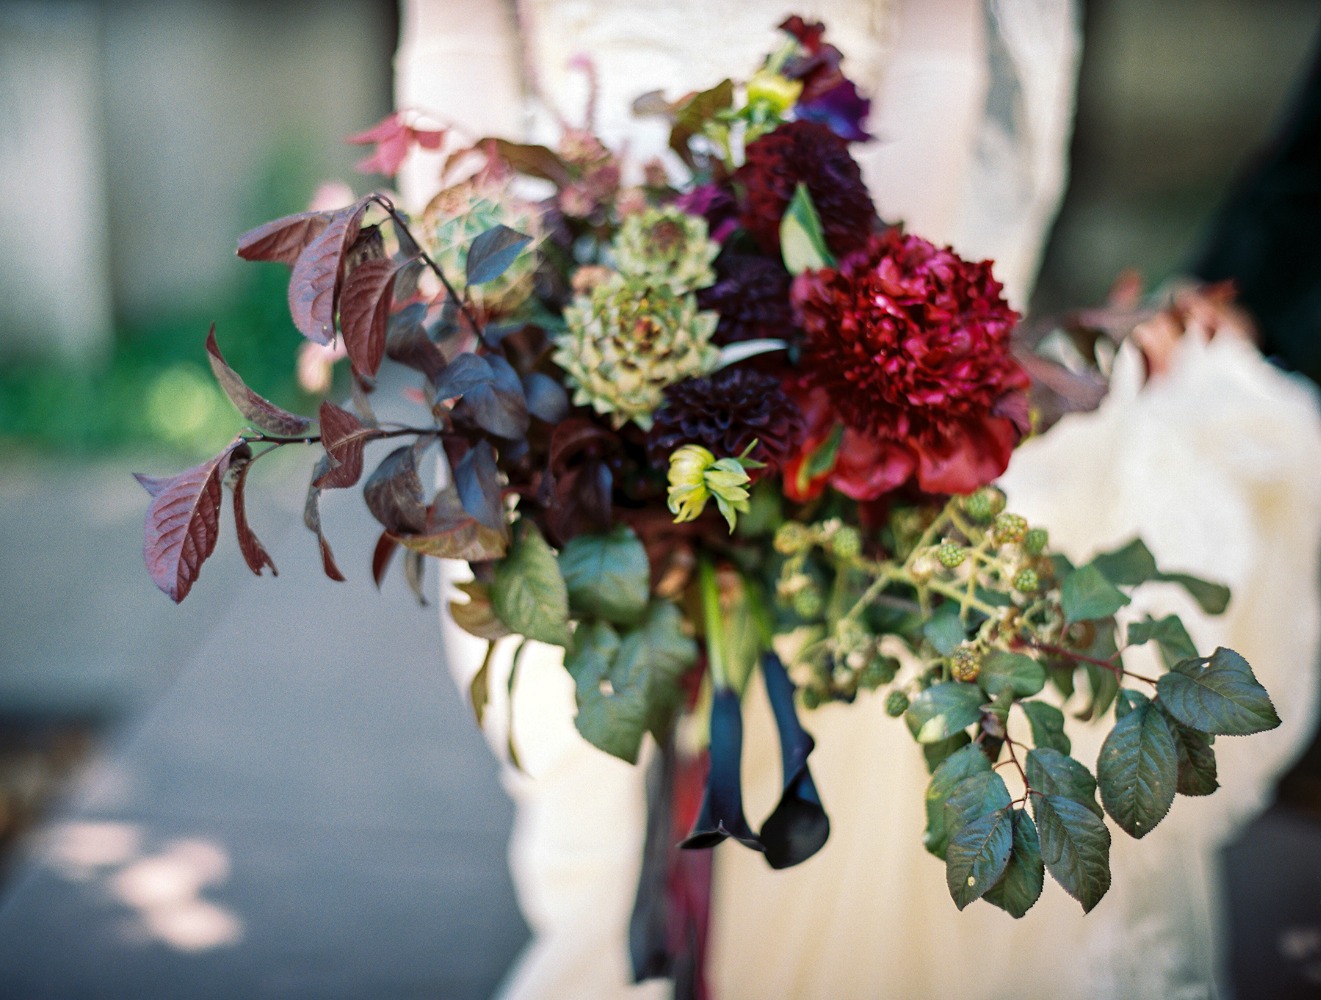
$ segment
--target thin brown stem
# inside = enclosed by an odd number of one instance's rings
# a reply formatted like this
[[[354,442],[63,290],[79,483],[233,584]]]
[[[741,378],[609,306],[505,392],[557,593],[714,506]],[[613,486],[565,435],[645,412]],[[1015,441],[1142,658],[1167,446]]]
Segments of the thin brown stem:
[[[1020,634],[1019,639],[1026,645],[1045,653],[1094,665],[1112,671],[1121,681],[1125,676],[1156,686],[1157,680],[1131,671],[1110,660],[1093,657],[1054,644],[1042,642],[1026,634]]]

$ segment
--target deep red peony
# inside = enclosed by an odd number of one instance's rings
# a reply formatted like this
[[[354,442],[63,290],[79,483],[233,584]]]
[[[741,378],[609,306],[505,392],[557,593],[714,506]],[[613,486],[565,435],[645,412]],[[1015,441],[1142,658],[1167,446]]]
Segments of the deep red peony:
[[[791,297],[806,338],[800,365],[803,373],[793,387],[807,423],[803,449],[785,468],[785,493],[795,500],[817,495],[826,483],[855,500],[872,500],[909,483],[932,494],[968,493],[1000,476],[1027,424],[1026,392],[1030,378],[1009,353],[1010,333],[1019,316],[1005,302],[988,260],[973,264],[920,238],[893,229],[871,239],[865,249],[845,258],[836,270],[805,271],[794,282]],[[829,442],[840,424],[844,427],[836,461],[829,473],[811,478],[809,456]]]

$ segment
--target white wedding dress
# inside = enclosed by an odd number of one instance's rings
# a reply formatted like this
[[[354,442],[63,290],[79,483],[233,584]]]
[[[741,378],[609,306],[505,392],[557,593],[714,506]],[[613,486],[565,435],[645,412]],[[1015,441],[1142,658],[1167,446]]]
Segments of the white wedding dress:
[[[1236,595],[1228,615],[1209,620],[1169,588],[1156,587],[1139,610],[1178,610],[1202,650],[1225,644],[1243,652],[1271,692],[1285,725],[1268,735],[1216,742],[1223,788],[1207,799],[1180,799],[1167,820],[1139,845],[1115,830],[1113,889],[1088,917],[1054,883],[1021,922],[981,904],[959,914],[945,891],[942,864],[921,848],[926,769],[904,726],[885,716],[877,696],[804,715],[817,744],[811,767],[832,820],[831,840],[819,854],[794,870],[772,872],[761,857],[730,843],[717,849],[708,976],[717,1000],[773,997],[1188,998],[1224,995],[1216,850],[1268,798],[1275,778],[1309,739],[1316,693],[1321,443],[1315,396],[1237,341],[1188,339],[1172,372],[1144,387],[1131,349],[1120,354],[1110,397],[1096,413],[1071,417],[1019,450],[1004,481],[1013,508],[1050,529],[1054,543],[1078,559],[1142,533],[1163,565],[1225,581]],[[1023,307],[1062,190],[1078,51],[1078,12],[1069,0],[819,0],[802,13],[824,20],[851,77],[876,98],[869,125],[879,140],[855,149],[882,214],[971,258],[992,257],[1012,303]],[[674,95],[753,70],[791,6],[739,0],[532,0],[515,4],[470,0],[407,0],[396,68],[398,105],[429,110],[476,136],[492,134],[554,141],[554,111],[579,124],[586,99],[585,77],[567,64],[579,52],[592,56],[599,77],[598,132],[639,159],[663,149],[664,135],[627,113],[633,96],[657,88]],[[506,786],[517,807],[510,866],[534,938],[501,992],[514,998],[660,998],[672,993],[667,982],[629,983],[626,936],[644,837],[643,767],[632,768],[587,746],[573,728],[573,686],[551,647],[533,647],[520,670],[511,712],[523,770],[505,769]],[[765,815],[779,793],[779,754],[769,714],[756,690],[747,697],[744,772],[749,816]],[[444,635],[451,669],[465,691],[485,647],[446,622]],[[437,157],[418,155],[401,176],[402,194],[416,205],[435,187]],[[497,680],[486,731],[494,751],[504,756],[511,709]],[[1103,732],[1074,731],[1076,755],[1091,763]],[[495,674],[508,676],[508,648]]]

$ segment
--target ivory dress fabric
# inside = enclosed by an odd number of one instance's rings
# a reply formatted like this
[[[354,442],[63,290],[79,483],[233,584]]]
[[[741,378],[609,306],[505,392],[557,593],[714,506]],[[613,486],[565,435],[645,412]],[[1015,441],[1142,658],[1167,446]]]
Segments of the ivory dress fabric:
[[[783,873],[731,842],[716,850],[709,977],[718,1000],[773,997],[1188,998],[1214,996],[1221,958],[1213,852],[1255,810],[1309,734],[1315,697],[1321,440],[1313,394],[1272,369],[1241,342],[1187,343],[1173,372],[1143,387],[1137,359],[1121,352],[1110,399],[1094,414],[1073,416],[1019,450],[1004,481],[1013,508],[1051,529],[1053,542],[1078,559],[1142,533],[1164,565],[1226,581],[1236,593],[1228,616],[1207,620],[1177,594],[1159,587],[1147,607],[1180,611],[1200,649],[1225,644],[1244,652],[1272,694],[1285,725],[1273,734],[1217,743],[1223,787],[1209,799],[1180,799],[1163,825],[1137,845],[1115,829],[1114,888],[1089,917],[1050,880],[1040,903],[1021,922],[980,903],[959,914],[945,890],[942,864],[921,849],[926,769],[904,726],[885,716],[878,696],[804,715],[817,743],[812,770],[832,820],[832,838],[819,855]],[[845,71],[876,99],[869,124],[878,141],[854,148],[882,215],[972,258],[991,257],[1014,305],[1024,304],[1063,185],[1078,49],[1077,9],[1069,0],[819,0],[800,14],[821,18],[846,57]],[[664,148],[664,135],[626,115],[633,96],[657,88],[673,96],[751,71],[794,6],[735,0],[529,0],[520,4],[466,0],[407,0],[396,70],[398,106],[428,109],[476,136],[495,133],[553,142],[557,117],[582,125],[586,104],[585,76],[568,63],[579,52],[591,55],[598,75],[597,130],[639,160]],[[644,837],[644,773],[593,749],[573,729],[573,689],[556,649],[529,644],[512,697],[513,729],[525,771],[506,769],[504,782],[517,807],[510,868],[534,938],[501,990],[510,998],[662,998],[673,992],[664,981],[630,985],[625,937]],[[779,791],[779,752],[761,691],[746,697],[744,775],[749,818],[765,816]],[[465,691],[486,646],[444,622],[449,667]],[[417,207],[434,188],[437,157],[417,156],[401,177],[404,198]],[[497,678],[486,730],[492,749],[504,758],[511,709]],[[1074,751],[1091,764],[1103,732],[1078,732]],[[492,672],[507,677],[509,648]]]

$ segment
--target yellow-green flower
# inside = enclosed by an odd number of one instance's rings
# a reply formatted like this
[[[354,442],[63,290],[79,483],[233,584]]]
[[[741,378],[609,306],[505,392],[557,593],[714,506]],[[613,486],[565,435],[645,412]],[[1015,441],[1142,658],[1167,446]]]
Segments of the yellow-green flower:
[[[747,83],[747,99],[749,104],[761,103],[768,105],[775,113],[783,113],[795,105],[803,89],[802,81],[789,79],[769,69],[763,68],[753,75]]]
[[[677,524],[693,520],[701,514],[710,498],[714,498],[731,531],[735,529],[737,513],[746,513],[749,508],[749,486],[751,481],[747,470],[762,465],[743,456],[717,459],[711,451],[699,445],[683,445],[670,455],[668,506]]]

